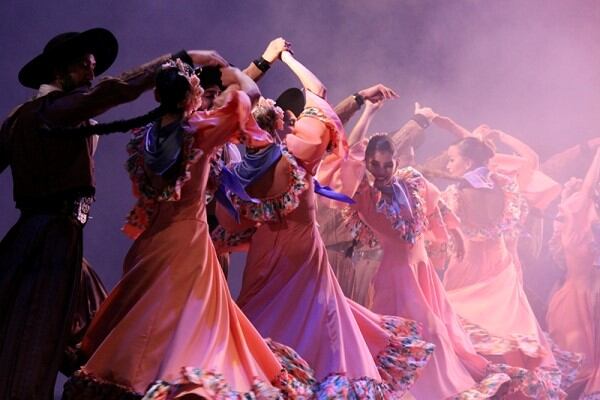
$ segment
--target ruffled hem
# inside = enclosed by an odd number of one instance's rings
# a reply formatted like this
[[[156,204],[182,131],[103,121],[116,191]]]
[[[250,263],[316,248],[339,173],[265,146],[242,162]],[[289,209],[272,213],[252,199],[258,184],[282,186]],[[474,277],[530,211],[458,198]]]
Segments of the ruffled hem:
[[[500,356],[508,353],[519,352],[530,358],[542,358],[546,353],[536,338],[524,335],[513,335],[509,338],[506,338],[492,335],[485,329],[475,324],[461,318],[462,326],[468,334],[477,352],[483,355],[494,356]]]
[[[497,395],[501,387],[506,383],[511,381],[511,379],[506,373],[491,373],[479,382],[473,387],[450,398],[453,400],[480,400],[492,398]]]
[[[238,210],[241,216],[247,219],[258,222],[271,222],[280,220],[280,218],[292,212],[299,206],[300,202],[299,196],[308,189],[309,185],[306,179],[306,171],[298,164],[296,160],[286,149],[282,149],[282,154],[286,159],[290,166],[289,186],[284,193],[271,197],[263,198],[257,203],[243,201],[232,193],[231,198],[234,205]]]
[[[507,374],[510,378],[509,393],[519,392],[530,398],[544,400],[554,400],[566,397],[564,390],[572,384],[578,373],[582,360],[581,355],[560,349],[550,340],[552,352],[556,361],[556,366],[541,366],[531,370],[520,367],[511,366],[504,364],[491,364],[488,368],[490,372]],[[491,335],[486,329],[462,319],[462,326],[469,335],[475,349],[480,354],[490,356],[500,356],[513,352],[520,352],[531,358],[540,358],[545,355],[545,351],[536,339],[522,335],[514,335],[510,338],[503,338]]]
[[[291,385],[276,385],[290,398],[313,398],[321,400],[348,399],[391,400],[400,399],[412,386],[433,353],[434,345],[420,340],[420,328],[416,322],[396,317],[382,316],[381,327],[389,333],[388,344],[374,359],[383,381],[378,381],[370,377],[349,378],[342,372],[333,372],[319,382],[315,381],[313,371],[308,365],[295,351],[288,347],[268,339],[267,343],[289,374],[295,378],[292,382],[292,393],[297,396],[301,392],[302,397],[289,396],[290,392],[284,390]]]
[[[578,376],[583,362],[583,355],[565,350],[559,348],[554,341],[550,338],[549,334],[546,334],[546,338],[551,345],[551,349],[561,374],[561,380],[560,385],[563,390],[565,390],[573,384]]]
[[[74,373],[65,383],[62,398],[64,400],[140,400],[144,394],[137,392],[130,388],[98,378],[81,370]]]
[[[526,397],[538,400],[557,400],[566,398],[566,393],[560,388],[561,374],[559,368],[543,367],[539,367],[533,370],[528,370],[524,368],[511,366],[504,364],[492,364],[487,368],[498,373],[504,373],[510,377],[510,382],[508,394],[516,393],[520,393]]]
[[[407,320],[399,317],[383,316],[382,318],[381,327],[389,333],[388,345],[374,358],[379,373],[384,383],[396,392],[396,394],[402,394],[410,389],[419,375],[421,370],[425,367],[434,350],[435,345],[431,343],[423,341],[420,335],[420,328],[417,322],[411,320]]]

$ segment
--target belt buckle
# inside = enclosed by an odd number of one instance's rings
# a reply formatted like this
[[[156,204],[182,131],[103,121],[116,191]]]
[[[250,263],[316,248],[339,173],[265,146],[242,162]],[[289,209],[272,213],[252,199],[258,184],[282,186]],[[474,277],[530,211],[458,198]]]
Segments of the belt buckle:
[[[91,209],[91,205],[93,202],[93,197],[82,197],[74,201],[74,206],[73,217],[77,220],[83,225],[87,222],[89,213]]]

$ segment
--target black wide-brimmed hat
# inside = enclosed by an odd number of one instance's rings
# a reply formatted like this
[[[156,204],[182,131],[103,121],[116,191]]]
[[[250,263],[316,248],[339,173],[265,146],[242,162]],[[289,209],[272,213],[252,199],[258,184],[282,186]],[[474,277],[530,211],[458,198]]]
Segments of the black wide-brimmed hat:
[[[112,64],[115,60],[118,52],[118,42],[114,35],[106,29],[102,28],[96,28],[81,32],[69,32],[60,34],[51,39],[44,48],[43,52],[25,65],[19,72],[19,82],[26,87],[37,89],[41,84],[51,82],[53,78],[52,71],[57,61],[67,59],[87,53],[93,54],[96,60],[95,75],[99,75],[106,71]]]
[[[289,88],[280,94],[280,95],[276,100],[276,105],[283,109],[284,111],[289,110],[293,112],[297,118],[302,112],[305,106],[306,101],[304,92],[300,89],[296,88]]]

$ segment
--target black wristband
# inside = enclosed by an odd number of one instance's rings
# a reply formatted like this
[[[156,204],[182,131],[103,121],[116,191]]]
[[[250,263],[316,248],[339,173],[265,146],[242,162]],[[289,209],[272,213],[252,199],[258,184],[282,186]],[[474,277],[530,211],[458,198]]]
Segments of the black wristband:
[[[363,96],[357,92],[358,93],[353,94],[354,99],[356,103],[359,107],[359,108],[363,106],[365,102],[365,100],[364,96]]]
[[[182,50],[173,54],[171,57],[172,60],[175,61],[178,59],[180,59],[192,67],[194,67],[194,63],[192,59],[189,55],[186,50]]]
[[[423,129],[427,128],[430,124],[429,120],[424,116],[422,114],[418,114],[418,112],[416,115],[415,113],[411,119],[412,120],[414,121]]]
[[[259,58],[254,60],[253,59],[253,64],[260,70],[264,73],[268,71],[271,66],[269,62],[262,57]]]

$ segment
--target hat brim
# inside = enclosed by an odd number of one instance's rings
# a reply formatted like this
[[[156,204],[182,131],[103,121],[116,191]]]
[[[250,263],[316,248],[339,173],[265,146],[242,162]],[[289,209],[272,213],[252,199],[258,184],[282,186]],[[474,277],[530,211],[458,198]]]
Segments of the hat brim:
[[[103,73],[112,65],[116,58],[118,53],[118,43],[116,38],[109,30],[102,28],[95,28],[82,32],[62,43],[58,46],[50,51],[45,52],[39,55],[26,64],[19,72],[19,81],[23,86],[36,89],[43,83],[48,83],[53,80],[52,69],[57,59],[78,53],[89,52],[95,56],[96,66],[94,71],[95,75],[99,75]]]
[[[305,106],[306,101],[304,92],[300,89],[296,88],[289,88],[282,93],[276,100],[276,105],[285,110],[289,110],[293,112],[297,118],[302,112]]]

